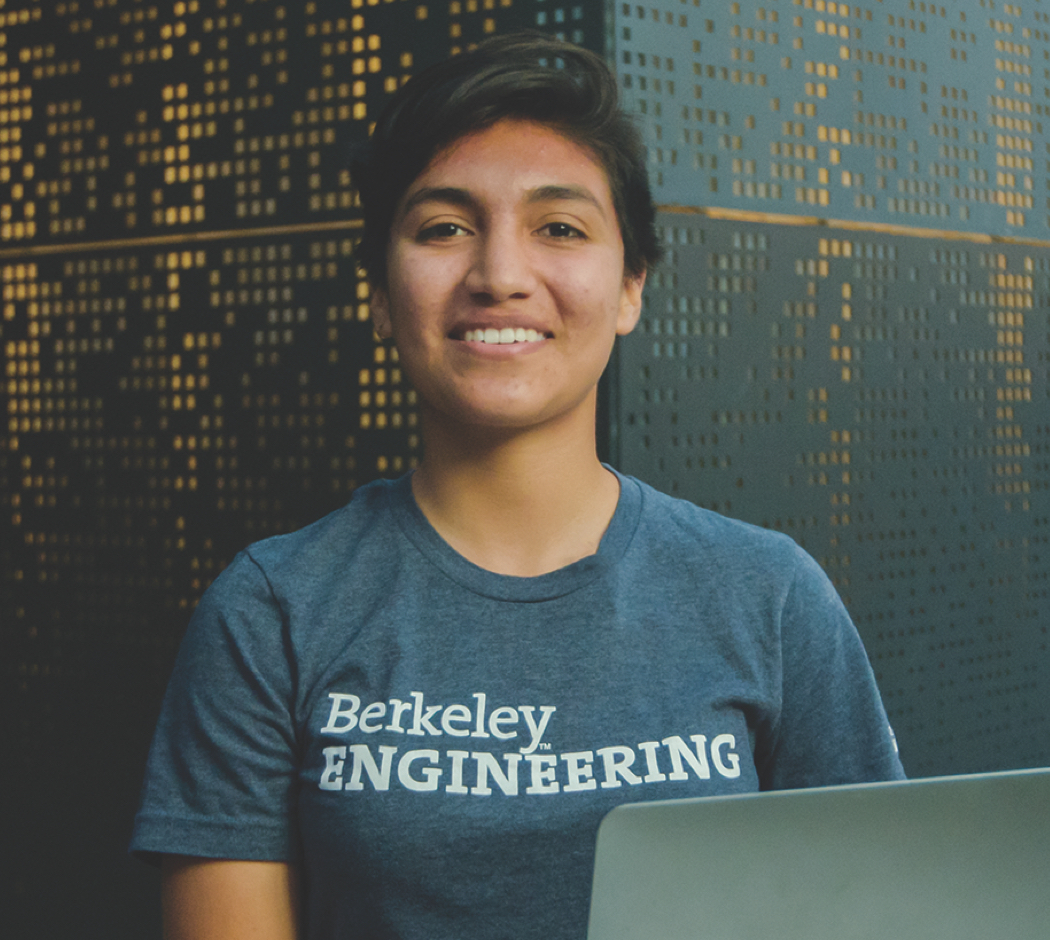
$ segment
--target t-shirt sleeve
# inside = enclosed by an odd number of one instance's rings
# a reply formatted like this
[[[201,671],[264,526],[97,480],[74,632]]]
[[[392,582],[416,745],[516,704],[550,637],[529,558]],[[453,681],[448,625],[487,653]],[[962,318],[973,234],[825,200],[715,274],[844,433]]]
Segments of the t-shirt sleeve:
[[[296,739],[293,716],[293,678],[285,619],[264,573],[247,552],[240,554],[201,599],[179,651],[149,755],[140,808],[135,821],[131,851],[150,860],[160,853],[252,860],[292,860],[295,849],[293,818],[296,780]]]
[[[785,789],[905,778],[895,740],[864,646],[842,602],[826,575],[812,558],[799,549],[794,579],[781,610],[780,634],[782,663],[781,709],[764,753],[758,756],[762,789]]]

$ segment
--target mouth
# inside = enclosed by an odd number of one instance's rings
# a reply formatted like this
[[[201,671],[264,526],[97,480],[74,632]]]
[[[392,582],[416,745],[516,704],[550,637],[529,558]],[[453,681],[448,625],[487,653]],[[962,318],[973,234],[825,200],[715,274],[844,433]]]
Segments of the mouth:
[[[531,328],[513,327],[491,328],[468,329],[462,335],[462,341],[481,343],[489,345],[505,345],[536,342],[553,337],[549,334],[543,333]]]

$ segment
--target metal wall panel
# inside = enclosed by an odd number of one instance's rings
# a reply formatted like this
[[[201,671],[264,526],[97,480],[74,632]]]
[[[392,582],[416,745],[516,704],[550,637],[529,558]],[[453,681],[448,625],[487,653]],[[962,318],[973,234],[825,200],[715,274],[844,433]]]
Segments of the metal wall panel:
[[[1047,644],[1048,529],[1048,321],[1050,249],[833,228],[720,220],[689,212],[664,212],[660,221],[668,258],[651,280],[639,329],[621,344],[619,465],[661,489],[717,511],[790,534],[822,563],[852,613],[869,650],[910,774],[926,775],[1044,764],[1050,759],[1047,704],[1050,699]]]
[[[623,343],[617,384],[619,453],[624,468],[675,494],[793,535],[824,564],[856,620],[875,663],[909,773],[936,774],[1050,763],[1045,585],[1047,384],[1048,146],[1044,124],[1050,105],[1050,15],[1037,4],[886,2],[855,4],[805,0],[730,3],[615,4],[614,57],[626,100],[645,128],[668,260],[650,280],[642,329]]]

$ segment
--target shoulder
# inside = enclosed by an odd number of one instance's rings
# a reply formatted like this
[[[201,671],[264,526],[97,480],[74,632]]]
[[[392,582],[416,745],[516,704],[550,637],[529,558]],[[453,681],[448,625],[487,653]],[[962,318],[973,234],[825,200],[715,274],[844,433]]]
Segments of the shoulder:
[[[246,550],[247,554],[265,569],[290,565],[309,565],[324,557],[344,553],[348,546],[358,545],[379,526],[388,510],[389,498],[398,481],[378,480],[359,488],[347,504],[306,526],[292,532],[271,537],[252,544]]]
[[[703,556],[708,563],[714,558],[730,564],[739,561],[750,567],[769,565],[793,567],[809,557],[794,540],[785,535],[705,509],[691,502],[670,496],[632,477],[622,477],[623,484],[637,487],[641,497],[641,507],[638,535],[644,544],[663,544],[669,551],[684,552],[686,557]]]
[[[203,608],[253,600],[285,606],[288,602],[324,593],[332,583],[345,581],[346,572],[367,572],[370,566],[380,567],[396,548],[397,526],[389,507],[398,481],[380,480],[359,488],[347,504],[303,528],[255,542],[244,549],[216,579],[200,602]]]
[[[623,486],[637,486],[641,499],[638,526],[626,561],[643,584],[650,583],[689,597],[701,595],[720,608],[731,607],[777,618],[795,605],[832,604],[838,602],[835,590],[820,565],[789,536],[722,515],[658,491],[634,478],[624,478]]]

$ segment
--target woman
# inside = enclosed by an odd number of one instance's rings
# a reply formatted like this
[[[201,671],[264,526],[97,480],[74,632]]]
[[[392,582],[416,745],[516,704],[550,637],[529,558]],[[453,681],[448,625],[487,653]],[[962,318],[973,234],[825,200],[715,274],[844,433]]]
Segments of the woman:
[[[360,488],[346,507],[299,532],[254,545],[239,556],[202,599],[182,649],[155,739],[132,849],[164,858],[165,923],[169,938],[580,938],[585,934],[595,831],[603,814],[616,803],[901,777],[895,747],[864,651],[840,600],[816,564],[788,539],[675,501],[599,463],[595,447],[595,390],[616,338],[637,323],[647,268],[658,259],[643,146],[616,102],[616,83],[597,56],[539,36],[498,39],[419,75],[398,93],[376,127],[367,158],[357,170],[367,227],[360,253],[370,281],[376,330],[394,341],[419,397],[425,444],[421,467],[411,476]]]

